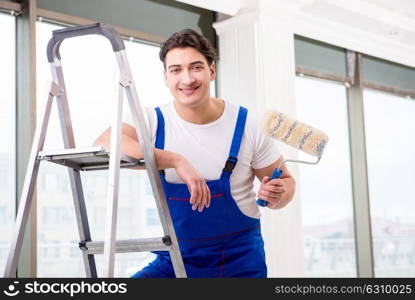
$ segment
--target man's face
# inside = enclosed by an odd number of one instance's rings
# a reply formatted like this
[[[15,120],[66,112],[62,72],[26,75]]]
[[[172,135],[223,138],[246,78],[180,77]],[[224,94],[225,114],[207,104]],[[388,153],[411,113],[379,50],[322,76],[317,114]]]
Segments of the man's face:
[[[181,104],[190,107],[195,107],[210,99],[210,82],[215,78],[215,70],[213,62],[209,68],[206,58],[195,48],[187,47],[185,48],[174,48],[167,53],[165,60],[166,69],[165,72],[165,82],[174,98],[177,101]]]

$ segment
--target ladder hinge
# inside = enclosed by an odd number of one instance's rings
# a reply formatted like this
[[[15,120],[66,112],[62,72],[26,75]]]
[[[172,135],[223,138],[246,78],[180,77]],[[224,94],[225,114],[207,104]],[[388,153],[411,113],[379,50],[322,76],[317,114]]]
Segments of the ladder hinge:
[[[120,78],[119,83],[121,86],[126,87],[130,86],[132,82],[132,78],[127,75],[123,72],[120,73]]]
[[[88,241],[83,240],[79,242],[79,248],[82,250],[88,250],[87,245],[86,247],[86,242]]]
[[[51,95],[56,97],[57,96],[62,96],[64,91],[59,85],[54,82],[52,82],[51,87],[49,93]]]
[[[163,239],[162,240],[164,244],[168,246],[172,245],[172,242],[170,237],[169,236],[165,236],[161,238]]]

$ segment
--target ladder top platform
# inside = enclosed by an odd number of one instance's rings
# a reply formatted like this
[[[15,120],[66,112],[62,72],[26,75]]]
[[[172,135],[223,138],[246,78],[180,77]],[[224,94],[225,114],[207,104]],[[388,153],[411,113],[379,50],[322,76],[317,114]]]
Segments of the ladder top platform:
[[[38,159],[41,160],[49,161],[68,167],[78,170],[87,171],[108,169],[109,165],[110,151],[100,146],[93,146],[95,147],[78,148],[51,150],[47,150],[39,152]],[[126,155],[121,154],[120,165],[121,168],[125,168],[137,166],[141,166],[145,164],[143,159],[136,159]]]

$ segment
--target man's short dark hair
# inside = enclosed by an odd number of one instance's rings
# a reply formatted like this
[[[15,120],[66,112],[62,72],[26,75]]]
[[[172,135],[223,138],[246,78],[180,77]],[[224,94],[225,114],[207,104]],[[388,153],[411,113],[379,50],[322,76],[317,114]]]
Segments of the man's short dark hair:
[[[166,68],[165,61],[166,56],[169,51],[175,48],[183,48],[190,47],[194,48],[200,52],[206,59],[209,66],[211,65],[215,58],[215,50],[209,40],[197,32],[191,29],[185,29],[175,33],[163,43],[159,53],[160,60],[163,62],[164,68]]]

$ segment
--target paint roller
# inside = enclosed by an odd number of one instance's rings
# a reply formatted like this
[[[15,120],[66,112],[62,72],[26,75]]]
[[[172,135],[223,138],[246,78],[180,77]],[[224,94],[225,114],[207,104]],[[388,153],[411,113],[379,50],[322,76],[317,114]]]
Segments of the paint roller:
[[[263,126],[263,130],[267,135],[272,137],[291,146],[301,150],[313,156],[317,157],[317,161],[313,162],[289,159],[282,161],[278,167],[274,171],[270,179],[275,179],[280,178],[283,172],[280,167],[287,162],[293,162],[309,164],[317,164],[320,160],[324,149],[328,141],[328,136],[323,132],[306,124],[289,118],[285,115],[277,111],[273,110],[268,112],[265,116]],[[258,198],[257,204],[263,207],[267,205],[267,201]]]

